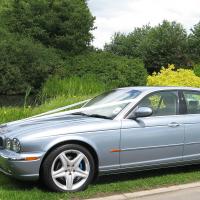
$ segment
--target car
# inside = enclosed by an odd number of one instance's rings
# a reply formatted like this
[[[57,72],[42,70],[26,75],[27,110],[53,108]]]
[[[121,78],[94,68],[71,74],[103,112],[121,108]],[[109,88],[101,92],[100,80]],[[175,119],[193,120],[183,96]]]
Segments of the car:
[[[74,192],[84,190],[98,176],[117,173],[167,167],[178,166],[189,164],[198,163],[200,159],[200,89],[196,88],[178,87],[128,87],[110,90],[86,102],[82,107],[60,112],[52,112],[30,118],[1,125],[0,132],[0,170],[5,174],[21,180],[42,180],[50,190],[60,192]]]

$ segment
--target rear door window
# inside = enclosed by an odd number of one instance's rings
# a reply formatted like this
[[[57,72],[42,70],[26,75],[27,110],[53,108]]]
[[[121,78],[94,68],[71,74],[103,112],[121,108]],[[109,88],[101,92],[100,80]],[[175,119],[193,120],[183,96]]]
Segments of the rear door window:
[[[200,114],[200,92],[194,91],[184,91],[183,93],[186,103],[187,109],[187,113],[190,114]]]

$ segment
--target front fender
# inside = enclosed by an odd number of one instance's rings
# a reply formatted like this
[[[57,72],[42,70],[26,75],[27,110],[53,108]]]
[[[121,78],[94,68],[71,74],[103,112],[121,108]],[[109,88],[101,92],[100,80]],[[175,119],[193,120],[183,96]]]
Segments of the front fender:
[[[55,138],[51,141],[44,147],[44,151],[47,152],[51,149],[55,148],[53,147],[60,145],[58,144],[66,143],[70,143],[70,141],[82,142],[87,144],[92,147],[95,150],[96,154],[98,150],[96,145],[94,141],[92,141],[89,139],[80,134],[81,135],[70,134],[72,135],[68,134],[70,135],[65,135],[55,139]]]
[[[56,146],[63,143],[68,143],[71,141],[81,142],[86,144],[93,148],[94,152],[95,151],[98,158],[99,164],[99,171],[105,171],[118,168],[120,167],[119,158],[120,155],[119,152],[113,152],[110,150],[115,149],[119,149],[120,147],[120,131],[121,130],[117,129],[115,130],[110,130],[102,131],[72,134],[68,134],[61,136],[52,138],[48,143],[45,143],[44,150],[44,151],[48,153],[50,149],[51,150]]]

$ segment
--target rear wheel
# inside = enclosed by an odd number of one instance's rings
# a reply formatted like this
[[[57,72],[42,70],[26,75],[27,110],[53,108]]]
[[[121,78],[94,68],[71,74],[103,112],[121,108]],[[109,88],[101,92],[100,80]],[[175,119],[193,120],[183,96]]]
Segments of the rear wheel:
[[[65,191],[71,192],[80,191],[85,189],[93,179],[95,172],[95,167],[94,160],[91,154],[87,149],[82,146],[74,144],[68,144],[57,148],[48,155],[44,161],[42,167],[41,175],[44,182],[52,191],[67,192]]]

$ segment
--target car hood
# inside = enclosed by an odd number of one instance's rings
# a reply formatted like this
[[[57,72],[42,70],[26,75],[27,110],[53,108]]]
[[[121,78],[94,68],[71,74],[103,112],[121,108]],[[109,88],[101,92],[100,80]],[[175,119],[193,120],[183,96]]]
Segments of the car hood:
[[[95,131],[112,129],[119,128],[119,123],[115,123],[117,122],[113,120],[91,117],[78,115],[68,115],[64,114],[66,115],[54,116],[50,116],[26,119],[27,120],[21,120],[14,122],[9,123],[2,127],[0,127],[0,135],[2,135],[5,137],[13,138],[17,137],[18,138],[28,136],[42,137],[55,136],[53,135],[67,134],[87,132]]]

